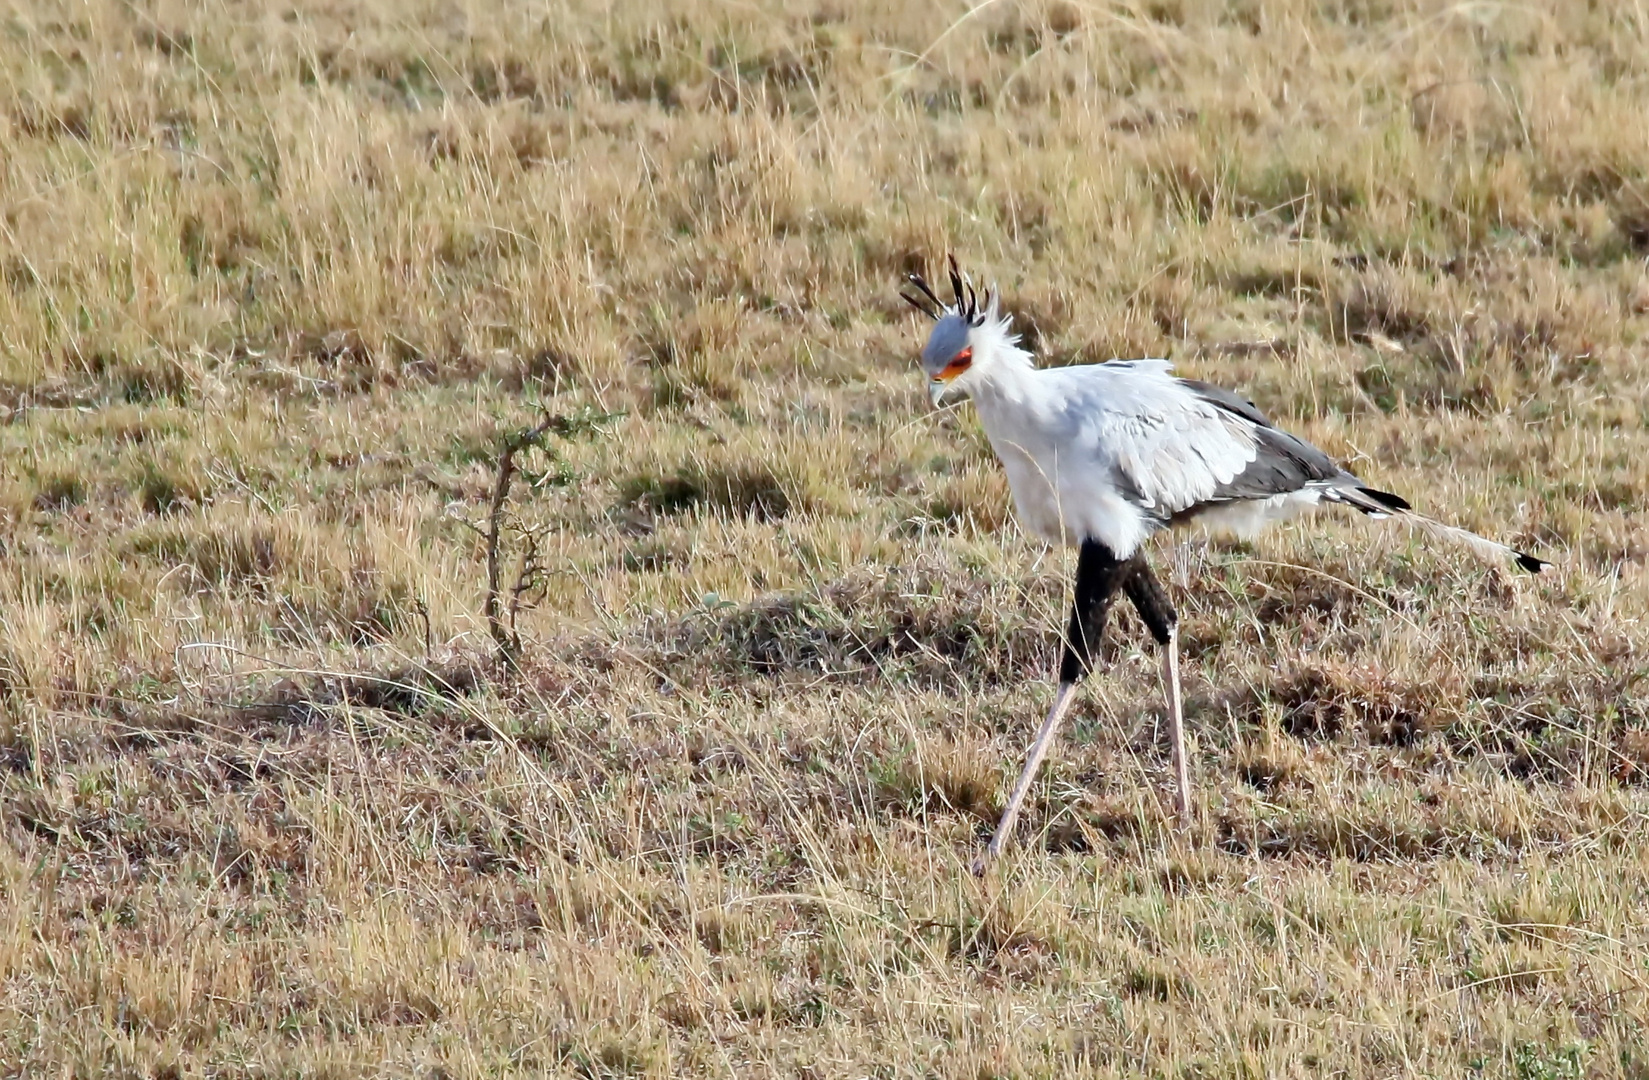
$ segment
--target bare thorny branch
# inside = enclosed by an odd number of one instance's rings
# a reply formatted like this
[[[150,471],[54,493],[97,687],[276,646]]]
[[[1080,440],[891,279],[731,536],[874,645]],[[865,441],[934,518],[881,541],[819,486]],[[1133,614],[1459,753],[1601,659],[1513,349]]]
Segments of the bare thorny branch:
[[[587,408],[569,415],[552,415],[546,412],[535,426],[505,434],[500,441],[493,488],[485,528],[478,530],[486,546],[487,580],[484,613],[500,670],[507,674],[516,670],[522,646],[516,620],[522,607],[540,601],[547,590],[550,571],[542,556],[542,541],[551,526],[529,525],[507,520],[507,508],[515,477],[522,472],[517,456],[536,447],[548,451],[544,443],[549,434],[569,439],[597,432],[603,422],[613,419],[616,414],[603,414]],[[512,584],[503,587],[505,533],[516,535],[521,553]],[[566,482],[548,472],[532,485]]]
[[[538,531],[518,529],[525,539],[526,549],[508,602],[508,626],[501,616],[500,551],[506,505],[517,470],[516,456],[523,451],[541,445],[545,437],[556,425],[556,418],[546,413],[538,425],[503,436],[501,440],[492,495],[484,534],[487,558],[487,588],[484,604],[484,613],[501,670],[515,671],[520,653],[520,636],[515,624],[522,597],[542,581],[542,566],[538,557]]]

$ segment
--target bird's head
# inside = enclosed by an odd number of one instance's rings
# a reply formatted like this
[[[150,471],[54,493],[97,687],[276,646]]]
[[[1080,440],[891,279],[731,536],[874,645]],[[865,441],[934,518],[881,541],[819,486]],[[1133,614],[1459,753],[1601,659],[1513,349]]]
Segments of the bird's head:
[[[949,281],[953,294],[953,303],[942,302],[921,274],[910,274],[908,281],[920,294],[902,293],[904,299],[935,321],[922,354],[922,368],[927,377],[930,400],[936,408],[971,395],[973,388],[990,373],[993,366],[1012,355],[1023,355],[1017,348],[1017,336],[1010,332],[1010,319],[1000,314],[997,294],[988,288],[982,298],[959,272],[953,255],[949,261]]]

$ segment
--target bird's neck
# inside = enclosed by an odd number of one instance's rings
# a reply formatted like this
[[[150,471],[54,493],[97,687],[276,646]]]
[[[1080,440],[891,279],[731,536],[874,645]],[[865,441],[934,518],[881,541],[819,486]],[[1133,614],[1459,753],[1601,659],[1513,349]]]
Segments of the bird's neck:
[[[970,391],[976,405],[986,410],[999,405],[1009,405],[1026,402],[1034,393],[1036,368],[1031,354],[1010,344],[1004,343],[994,347],[989,363],[980,367]]]

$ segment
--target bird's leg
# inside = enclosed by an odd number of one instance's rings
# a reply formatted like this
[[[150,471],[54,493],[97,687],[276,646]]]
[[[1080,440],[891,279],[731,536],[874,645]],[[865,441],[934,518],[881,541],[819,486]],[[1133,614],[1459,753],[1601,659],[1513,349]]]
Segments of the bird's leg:
[[[1170,630],[1169,641],[1164,650],[1164,665],[1163,676],[1169,714],[1173,761],[1176,775],[1178,816],[1181,827],[1188,829],[1192,822],[1190,778],[1185,743],[1178,658],[1178,631],[1176,623]]]
[[[973,874],[982,875],[991,861],[1000,854],[1012,832],[1023,803],[1074,696],[1076,685],[1091,668],[1094,654],[1100,642],[1109,605],[1117,589],[1134,567],[1132,562],[1119,561],[1107,547],[1089,539],[1080,548],[1074,602],[1062,652],[1059,687],[1054,702],[1031,747],[1028,758],[987,848],[972,864]]]
[[[985,851],[975,858],[971,871],[977,876],[984,874],[990,862],[999,856],[1015,825],[1024,800],[1034,780],[1069,705],[1075,697],[1076,683],[1061,683],[1053,703],[1030,749],[1026,763],[1013,789],[998,825]]]
[[[1136,558],[1134,571],[1124,584],[1124,589],[1153,635],[1163,649],[1163,680],[1167,703],[1177,791],[1177,810],[1181,827],[1189,826],[1191,817],[1189,768],[1186,755],[1179,674],[1177,615],[1170,603],[1165,591],[1141,555]]]

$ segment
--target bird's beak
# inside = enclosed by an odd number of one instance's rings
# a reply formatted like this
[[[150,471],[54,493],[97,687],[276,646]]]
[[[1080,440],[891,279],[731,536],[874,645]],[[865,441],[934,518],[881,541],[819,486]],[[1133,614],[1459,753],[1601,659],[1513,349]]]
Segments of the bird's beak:
[[[928,381],[928,393],[933,409],[942,408],[953,401],[959,399],[953,396],[954,388],[950,380],[935,378]]]

